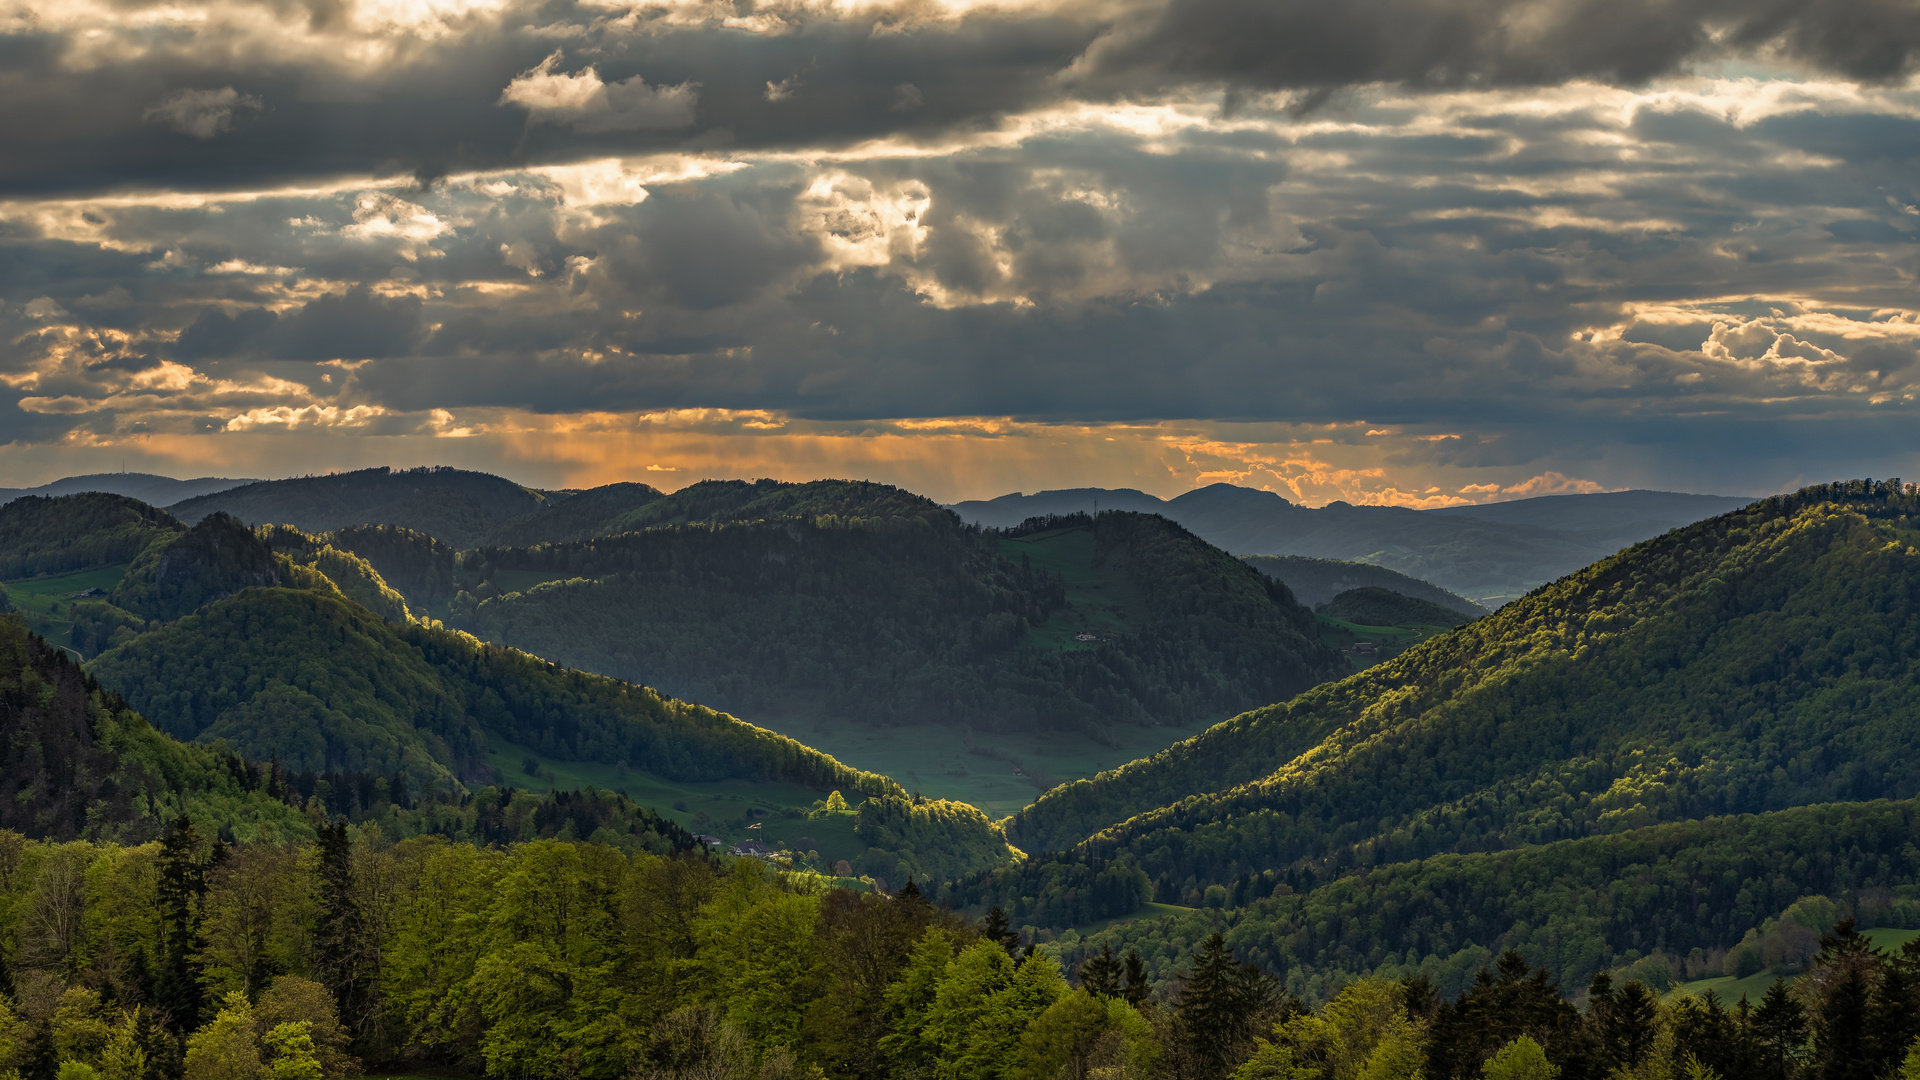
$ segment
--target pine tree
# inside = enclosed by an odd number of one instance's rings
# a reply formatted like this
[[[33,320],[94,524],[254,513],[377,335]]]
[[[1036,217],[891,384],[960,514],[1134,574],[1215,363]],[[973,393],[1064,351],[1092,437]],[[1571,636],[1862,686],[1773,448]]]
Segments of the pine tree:
[[[1222,934],[1215,931],[1203,943],[1184,982],[1175,1012],[1185,1049],[1203,1078],[1221,1076],[1244,1056],[1243,1051],[1259,1033],[1259,1021],[1277,1010],[1281,993],[1278,982],[1252,965],[1238,965]]]
[[[1137,949],[1130,949],[1124,961],[1124,986],[1120,994],[1129,1004],[1138,1007],[1144,1003],[1150,990],[1149,980],[1144,963]]]
[[[350,841],[345,824],[339,821],[320,830],[318,845],[320,858],[318,866],[320,910],[313,934],[314,969],[320,981],[334,997],[342,1023],[357,1038],[362,1035],[370,996],[370,983],[375,974],[369,968],[366,926],[357,902]]]
[[[1869,1001],[1866,1020],[1867,1057],[1874,1075],[1885,1075],[1899,1069],[1909,1045],[1920,1035],[1920,997],[1910,975],[1896,962],[1881,964],[1880,976]]]
[[[154,1002],[177,1031],[192,1031],[200,1026],[206,1005],[200,958],[204,945],[201,929],[204,899],[208,888],[207,865],[198,859],[199,835],[184,813],[171,824],[161,842],[158,896],[161,919],[161,958],[153,993]]]
[[[1768,989],[1759,1006],[1753,1010],[1751,1024],[1754,1035],[1762,1050],[1765,1071],[1763,1075],[1769,1080],[1786,1080],[1795,1070],[1808,1038],[1809,1023],[1803,1007],[1788,991],[1784,980],[1778,980]]]
[[[983,938],[1000,944],[1010,957],[1016,957],[1020,942],[1020,935],[1011,929],[1008,917],[1003,909],[996,905],[990,909],[983,922],[981,930]]]
[[[1084,988],[1091,994],[1106,997],[1118,997],[1121,989],[1121,963],[1114,957],[1110,945],[1103,944],[1101,952],[1083,962],[1078,969],[1078,975]]]
[[[1638,980],[1628,982],[1613,998],[1601,1029],[1601,1035],[1607,1058],[1615,1066],[1630,1070],[1638,1068],[1652,1048],[1658,1029],[1658,1004],[1654,995]]]

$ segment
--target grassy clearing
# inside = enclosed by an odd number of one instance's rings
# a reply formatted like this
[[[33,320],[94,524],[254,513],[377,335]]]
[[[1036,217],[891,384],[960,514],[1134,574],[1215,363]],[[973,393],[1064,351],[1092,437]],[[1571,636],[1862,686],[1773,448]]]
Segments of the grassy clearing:
[[[1032,802],[1043,790],[1151,755],[1206,729],[1204,722],[1181,727],[1114,727],[1103,733],[1113,745],[1102,745],[1086,735],[1065,732],[975,733],[963,729],[883,728],[813,719],[782,722],[758,719],[754,721],[831,755],[849,766],[882,773],[927,796],[971,803],[997,819],[1013,813]]]
[[[1371,626],[1353,623],[1315,613],[1320,639],[1345,651],[1357,641],[1369,641],[1375,643],[1379,651],[1369,654],[1345,653],[1356,671],[1392,657],[1431,637],[1448,632],[1450,628],[1424,625],[1390,626]]]
[[[1799,973],[1785,974],[1764,971],[1753,975],[1738,979],[1728,976],[1697,980],[1681,984],[1668,993],[1668,999],[1683,994],[1698,996],[1711,991],[1724,1003],[1733,1004],[1745,996],[1756,1003],[1777,980],[1791,982],[1801,977]],[[1920,937],[1920,929],[1873,928],[1861,931],[1876,947],[1889,952],[1897,951],[1909,941]]]
[[[1028,643],[1037,647],[1069,650],[1098,648],[1098,640],[1076,641],[1075,636],[1082,633],[1121,634],[1132,632],[1134,613],[1144,611],[1145,599],[1124,573],[1093,565],[1095,541],[1092,532],[1083,528],[1071,528],[1000,541],[1000,554],[1014,561],[1024,559],[1035,568],[1060,574],[1071,608],[1054,614],[1047,623],[1028,632]]]
[[[5,582],[13,606],[24,615],[32,631],[52,641],[64,641],[73,624],[64,616],[68,605],[73,602],[73,594],[95,587],[110,592],[126,574],[127,564],[117,564],[73,573]]]
[[[867,847],[854,836],[854,814],[849,812],[818,818],[783,817],[779,811],[788,808],[807,809],[827,795],[792,783],[737,780],[692,783],[669,780],[650,773],[612,765],[554,760],[527,748],[496,740],[488,757],[501,784],[534,791],[594,788],[619,792],[693,832],[718,836],[729,844],[758,838],[777,850],[817,851],[825,863],[858,857]],[[529,774],[524,765],[528,759],[534,760],[539,775]],[[857,806],[858,794],[848,800]]]

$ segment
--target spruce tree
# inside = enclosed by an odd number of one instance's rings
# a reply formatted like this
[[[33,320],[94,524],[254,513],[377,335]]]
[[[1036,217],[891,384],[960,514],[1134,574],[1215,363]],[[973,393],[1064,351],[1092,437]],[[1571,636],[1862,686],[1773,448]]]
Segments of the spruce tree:
[[[1149,981],[1142,958],[1136,949],[1129,949],[1124,962],[1124,986],[1120,994],[1129,1004],[1138,1007],[1143,1004],[1150,990]]]
[[[207,891],[207,866],[198,858],[199,836],[191,821],[183,814],[172,823],[161,841],[158,899],[161,917],[160,964],[154,980],[153,1001],[175,1031],[185,1032],[197,1029],[203,1020],[206,1005],[200,957],[204,944],[201,929],[204,899]]]
[[[1203,943],[1184,982],[1175,1012],[1184,1048],[1202,1080],[1222,1076],[1245,1056],[1242,1051],[1260,1032],[1260,1021],[1278,1009],[1282,992],[1276,980],[1252,965],[1238,965],[1222,934],[1215,931]]]
[[[1788,992],[1785,980],[1777,980],[1768,990],[1752,1013],[1751,1028],[1762,1052],[1764,1080],[1785,1080],[1795,1072],[1809,1034],[1809,1022],[1802,1005]]]
[[[1017,958],[1021,935],[1011,929],[1008,917],[1003,909],[996,905],[990,909],[983,922],[981,929],[982,937],[1000,944],[1006,951],[1009,956]]]
[[[1118,997],[1121,989],[1121,965],[1112,952],[1110,945],[1103,944],[1101,952],[1083,962],[1079,967],[1078,975],[1084,988],[1091,994],[1104,997]]]
[[[359,908],[352,865],[351,844],[344,821],[321,828],[317,844],[320,856],[318,869],[320,909],[314,930],[314,969],[319,981],[334,996],[340,1019],[356,1039],[363,1035],[371,994],[371,981],[377,973],[371,970],[365,920]]]

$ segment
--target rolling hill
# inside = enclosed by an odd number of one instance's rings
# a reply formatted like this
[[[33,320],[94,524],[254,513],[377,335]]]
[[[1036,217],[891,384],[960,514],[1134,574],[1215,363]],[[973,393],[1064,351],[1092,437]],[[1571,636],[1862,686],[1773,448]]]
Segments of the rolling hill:
[[[660,827],[642,824],[639,810],[609,794],[594,818],[661,835],[667,819],[733,838],[778,834],[887,877],[948,875],[1006,860],[1010,852],[982,813],[969,806],[916,798],[886,777],[852,769],[791,739],[640,686],[572,670],[415,619],[368,560],[287,526],[250,529],[221,511],[209,512],[189,528],[165,513],[118,496],[83,495],[54,499],[30,497],[0,508],[0,559],[58,574],[14,582],[38,622],[65,630],[68,652],[91,659],[87,675],[146,715],[160,732],[189,744],[217,745],[304,776],[359,776],[430,801],[464,800],[467,788],[554,787],[559,770],[661,800]],[[384,552],[405,571],[410,553],[446,551],[396,528],[348,528],[333,536]],[[809,813],[835,788],[849,799],[846,809]],[[767,814],[785,815],[779,828],[739,834]]]
[[[1310,614],[1273,582],[1162,519],[1127,513],[1044,521],[1002,536],[969,529],[931,502],[897,493],[878,506],[819,498],[807,485],[783,485],[763,493],[749,513],[794,513],[775,520],[688,524],[531,549],[483,549],[466,564],[485,576],[474,588],[484,599],[457,615],[479,635],[576,666],[646,683],[776,724],[795,717],[825,717],[887,727],[968,727],[981,732],[1064,730],[1095,734],[1112,727],[1217,718],[1297,692],[1342,670],[1338,656],[1316,639]]]
[[[1441,605],[1374,586],[1366,586],[1345,591],[1316,609],[1317,614],[1364,626],[1432,626],[1448,628],[1456,627],[1470,621],[1472,617]]]
[[[1377,587],[1440,605],[1471,618],[1485,614],[1488,609],[1455,593],[1388,568],[1369,563],[1285,555],[1252,555],[1243,557],[1243,561],[1286,584],[1299,602],[1311,608],[1317,608],[1347,590],[1365,587]]]
[[[1393,866],[1457,877],[1432,887],[1495,902],[1485,868],[1507,864],[1461,858],[1584,844],[1598,852],[1635,831],[1705,821],[1838,805],[1823,818],[1920,795],[1920,767],[1911,756],[1920,691],[1920,497],[1896,481],[1810,487],[1647,541],[1366,671],[1227,722],[1153,757],[1047,794],[1009,823],[1009,837],[1028,851],[1066,850],[955,887],[956,900],[1024,903],[1027,918],[1101,913],[1099,906],[1056,907],[1069,884],[1124,870],[1151,884],[1143,893],[1163,901],[1204,903],[1215,886],[1230,897],[1359,887]],[[1374,943],[1380,954],[1520,942],[1542,949],[1531,914],[1518,923],[1489,918],[1401,924]],[[1719,922],[1702,914],[1700,933],[1729,948],[1751,924],[1793,900],[1815,864],[1790,863],[1765,893],[1741,889]],[[1820,855],[1840,888],[1912,881],[1844,848]],[[1636,880],[1631,857],[1614,864],[1547,852],[1538,857],[1585,881]],[[1603,941],[1581,931],[1589,969],[1657,943],[1620,933]],[[1325,933],[1302,963],[1360,965]]]
[[[1335,502],[1317,509],[1296,505],[1271,492],[1214,483],[1165,501],[1135,490],[1075,489],[954,504],[953,509],[969,522],[1002,528],[1034,515],[1087,511],[1093,506],[1165,515],[1217,546],[1240,555],[1292,555],[1375,563],[1439,586],[1492,607],[1638,541],[1748,503],[1746,498],[1639,491],[1545,497],[1495,504],[1426,510]]]
[[[155,506],[162,506],[258,481],[250,479],[204,477],[184,480],[144,473],[104,473],[67,477],[38,486],[18,489],[0,488],[0,505],[23,496],[55,497],[85,493],[104,493],[124,496]]]
[[[384,467],[351,472],[252,483],[174,503],[166,509],[189,525],[212,513],[222,511],[250,525],[287,524],[314,535],[357,525],[377,524],[394,525],[426,532],[457,548],[468,547],[504,523],[542,509],[556,498],[492,475],[447,468],[393,470]]]

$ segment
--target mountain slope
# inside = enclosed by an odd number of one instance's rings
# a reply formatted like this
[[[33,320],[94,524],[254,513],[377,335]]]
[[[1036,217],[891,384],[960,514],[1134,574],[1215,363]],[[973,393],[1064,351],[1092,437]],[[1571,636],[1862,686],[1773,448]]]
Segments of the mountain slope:
[[[1220,909],[1117,924],[1109,932],[1072,941],[1058,955],[1073,964],[1107,947],[1140,951],[1157,978],[1175,977],[1186,958],[1187,945],[1220,928],[1239,956],[1285,977],[1291,990],[1309,1000],[1323,1000],[1339,984],[1365,974],[1394,979],[1425,975],[1443,996],[1458,995],[1502,952],[1514,948],[1532,965],[1546,968],[1569,993],[1586,986],[1596,973],[1635,964],[1629,973],[1669,983],[1695,972],[1718,974],[1723,954],[1809,897],[1832,897],[1870,926],[1920,928],[1920,850],[1910,841],[1920,823],[1920,799],[1825,804],[1764,813],[1713,817],[1486,853],[1452,854],[1370,867],[1297,892],[1284,875],[1250,873],[1216,893]]]
[[[970,530],[927,501],[889,493],[877,508],[800,484],[721,488],[729,513],[830,510],[837,513],[755,523],[671,527],[537,549],[491,549],[475,553],[490,581],[574,578],[485,599],[467,616],[477,633],[572,665],[638,680],[756,717],[830,716],[883,725],[965,725],[984,730],[1064,729],[1096,732],[1107,726],[1225,715],[1258,701],[1285,696],[1341,672],[1342,659],[1315,638],[1310,617],[1283,588],[1162,519],[1126,514],[1066,520],[1002,539]],[[690,500],[689,512],[715,512],[711,502]]]
[[[1662,821],[1920,793],[1920,763],[1910,754],[1920,702],[1920,499],[1894,483],[1855,483],[1806,489],[1648,541],[1367,671],[1238,718],[1146,761],[1049,793],[1010,824],[1013,841],[1031,851],[1099,834],[1065,860],[1125,858],[1150,876],[1160,894],[1236,879],[1248,867],[1290,867],[1323,879],[1354,867],[1595,835]]]
[[[1486,613],[1487,609],[1455,593],[1388,568],[1368,563],[1285,555],[1252,555],[1243,557],[1243,561],[1286,584],[1299,602],[1311,608],[1317,608],[1343,591],[1364,587],[1377,587],[1446,607],[1470,618],[1476,618]]]
[[[1080,489],[957,504],[952,508],[970,522],[1004,526],[1034,514],[1085,512],[1094,504],[1162,514],[1222,548],[1242,555],[1291,555],[1377,563],[1477,600],[1499,603],[1642,539],[1747,503],[1741,498],[1640,491],[1536,498],[1487,506],[1421,511],[1402,507],[1355,506],[1339,501],[1317,509],[1296,505],[1271,492],[1214,483],[1165,501],[1133,490]]]
[[[345,473],[260,482],[185,500],[167,508],[179,519],[192,524],[214,511],[225,512],[250,525],[289,524],[313,535],[365,523],[395,525],[424,531],[457,548],[470,546],[494,527],[545,507],[550,497],[493,475],[447,468],[426,468],[394,471],[383,467]]]

